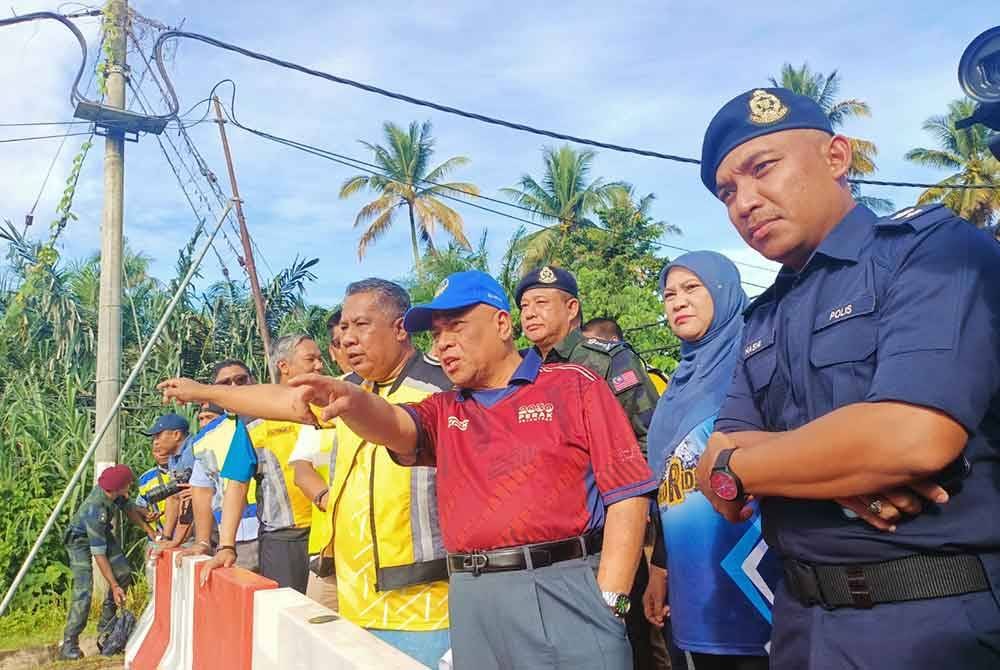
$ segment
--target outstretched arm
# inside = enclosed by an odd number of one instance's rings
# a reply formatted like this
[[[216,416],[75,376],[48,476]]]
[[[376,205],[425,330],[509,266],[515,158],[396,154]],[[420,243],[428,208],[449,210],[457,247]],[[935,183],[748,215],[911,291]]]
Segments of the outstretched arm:
[[[405,460],[415,460],[418,434],[416,425],[411,415],[401,407],[391,404],[379,396],[364,390],[355,384],[330,377],[314,374],[306,374],[294,378],[289,382],[292,389],[299,392],[306,405],[310,403],[323,407],[322,418],[327,420],[339,417],[344,420],[354,433],[366,441],[384,446]]]
[[[232,412],[266,419],[292,421],[307,424],[316,424],[316,419],[309,407],[308,403],[302,400],[303,390],[280,385],[264,384],[245,386],[214,385],[202,384],[186,378],[172,378],[160,383],[157,387],[162,393],[164,401],[193,402],[209,402],[223,407]]]

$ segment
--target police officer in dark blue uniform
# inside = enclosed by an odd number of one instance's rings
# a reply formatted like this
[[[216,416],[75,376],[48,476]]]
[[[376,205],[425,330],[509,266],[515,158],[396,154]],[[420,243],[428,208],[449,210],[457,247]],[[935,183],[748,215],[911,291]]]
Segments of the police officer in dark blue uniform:
[[[725,205],[732,223],[749,246],[783,266],[774,283],[746,310],[742,361],[697,471],[699,486],[718,511],[733,521],[748,516],[747,496],[761,499],[765,538],[784,560],[784,582],[774,598],[771,668],[800,670],[835,668],[1000,668],[1000,422],[1000,245],[940,205],[912,207],[881,219],[853,199],[847,179],[852,156],[850,141],[834,133],[817,103],[782,88],[747,91],[726,104],[710,123],[704,140],[701,179]]]

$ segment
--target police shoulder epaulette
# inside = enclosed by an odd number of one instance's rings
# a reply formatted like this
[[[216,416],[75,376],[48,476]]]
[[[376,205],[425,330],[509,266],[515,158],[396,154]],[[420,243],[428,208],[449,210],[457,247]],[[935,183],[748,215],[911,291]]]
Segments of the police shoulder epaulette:
[[[624,343],[605,340],[598,338],[591,337],[583,339],[582,343],[584,347],[610,355],[628,346]]]
[[[883,218],[876,222],[875,227],[882,229],[898,228],[906,225],[916,231],[922,231],[948,220],[956,218],[956,214],[942,204],[934,204],[932,205],[909,207]]]

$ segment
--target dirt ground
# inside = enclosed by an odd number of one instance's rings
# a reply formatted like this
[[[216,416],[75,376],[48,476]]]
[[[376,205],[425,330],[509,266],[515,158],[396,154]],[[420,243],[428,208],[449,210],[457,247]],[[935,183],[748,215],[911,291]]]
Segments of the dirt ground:
[[[86,657],[78,661],[58,661],[58,646],[54,645],[7,652],[0,652],[0,670],[26,670],[30,668],[41,668],[45,670],[104,670],[119,669],[124,667],[123,656],[105,657],[99,655],[96,645],[96,641],[92,639],[83,639],[80,645]]]

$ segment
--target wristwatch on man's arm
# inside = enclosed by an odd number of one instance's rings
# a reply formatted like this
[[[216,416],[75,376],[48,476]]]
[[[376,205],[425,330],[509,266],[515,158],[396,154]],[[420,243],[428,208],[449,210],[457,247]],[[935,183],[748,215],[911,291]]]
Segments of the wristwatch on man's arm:
[[[745,498],[745,494],[741,480],[729,466],[730,459],[736,448],[728,448],[719,452],[709,478],[709,485],[716,496],[725,501],[730,502]]]
[[[631,605],[629,595],[624,593],[602,591],[602,596],[605,602],[611,610],[614,615],[620,618],[624,618],[628,614]]]

